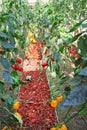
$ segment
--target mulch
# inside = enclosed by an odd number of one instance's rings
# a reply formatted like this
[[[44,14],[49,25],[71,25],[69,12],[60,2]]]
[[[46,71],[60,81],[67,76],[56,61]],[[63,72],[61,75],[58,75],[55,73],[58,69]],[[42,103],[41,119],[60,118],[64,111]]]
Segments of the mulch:
[[[23,117],[23,126],[27,128],[24,129],[29,130],[49,130],[52,125],[57,122],[57,119],[55,109],[51,107],[49,102],[48,102],[50,98],[50,90],[47,78],[45,69],[40,70],[40,61],[42,58],[41,51],[38,43],[34,44],[30,44],[29,48],[28,46],[25,53],[25,57],[23,65],[24,72],[23,73],[22,80],[27,82],[26,85],[21,86],[19,91],[19,95],[18,96],[20,101],[21,101],[19,110],[18,111]],[[31,76],[31,80],[26,80],[26,76]]]

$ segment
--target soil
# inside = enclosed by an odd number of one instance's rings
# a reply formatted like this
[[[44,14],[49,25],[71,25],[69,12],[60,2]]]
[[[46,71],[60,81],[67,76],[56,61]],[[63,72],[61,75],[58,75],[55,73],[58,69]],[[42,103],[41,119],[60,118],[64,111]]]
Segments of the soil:
[[[28,83],[25,85],[20,87],[19,96],[18,94],[19,99],[21,102],[20,107],[18,111],[23,117],[23,126],[28,126],[27,130],[49,130],[52,125],[57,122],[57,118],[56,116],[55,109],[50,106],[50,101],[49,103],[50,95],[50,89],[49,87],[47,78],[45,69],[40,70],[40,61],[42,58],[40,49],[38,43],[34,44],[32,44],[28,47],[27,47],[25,55],[24,63],[23,65],[24,73],[22,77],[23,81],[25,81]],[[29,76],[31,77],[31,80],[26,80],[26,77]]]

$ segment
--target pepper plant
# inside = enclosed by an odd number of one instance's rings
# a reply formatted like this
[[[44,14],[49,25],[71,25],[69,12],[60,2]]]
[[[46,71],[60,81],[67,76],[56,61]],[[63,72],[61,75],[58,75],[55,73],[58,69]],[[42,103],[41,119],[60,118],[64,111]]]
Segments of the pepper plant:
[[[19,122],[22,126],[22,120],[18,114],[14,111],[13,105],[18,96],[16,91],[19,89],[20,85],[25,84],[25,82],[21,80],[21,76],[23,69],[23,67],[22,66],[24,57],[23,57],[25,50],[26,47],[29,43],[29,41],[27,41],[27,34],[28,30],[27,26],[29,25],[28,14],[27,10],[29,9],[26,1],[25,3],[17,0],[16,1],[12,0],[3,0],[1,7],[0,18],[0,68],[1,66],[0,75],[0,105],[1,103],[0,109],[1,113],[5,112],[7,116],[1,116],[0,122],[1,126],[4,122],[5,125],[10,125],[11,121],[7,122],[6,121],[9,117],[10,119],[13,123],[19,121]],[[22,55],[19,54],[19,51],[22,50]]]
[[[87,108],[86,102],[87,100],[87,78],[86,72],[87,66],[87,51],[86,47],[87,35],[87,11],[86,13],[87,5],[87,1],[83,0],[78,1],[76,0],[71,0],[73,1],[67,0],[58,0],[60,1],[55,0],[51,0],[48,4],[45,4],[45,5],[40,2],[33,8],[32,9],[34,15],[33,16],[33,20],[32,18],[33,23],[31,22],[29,26],[30,28],[34,33],[37,39],[39,39],[39,43],[42,49],[43,58],[41,63],[43,67],[43,61],[45,62],[44,67],[46,67],[47,72],[50,72],[51,77],[50,79],[48,74],[51,93],[52,107],[57,106],[56,98],[62,95],[63,99],[61,103],[57,103],[59,104],[56,110],[58,111],[60,107],[60,109],[68,108],[68,110],[66,114],[62,120],[60,120],[59,124],[56,124],[57,128],[62,122],[68,123],[71,119],[80,114],[86,114]],[[68,73],[69,69],[63,70],[64,66],[67,66],[72,70]],[[72,113],[72,109],[77,106],[78,111],[73,111]],[[43,41],[43,46],[42,44]]]

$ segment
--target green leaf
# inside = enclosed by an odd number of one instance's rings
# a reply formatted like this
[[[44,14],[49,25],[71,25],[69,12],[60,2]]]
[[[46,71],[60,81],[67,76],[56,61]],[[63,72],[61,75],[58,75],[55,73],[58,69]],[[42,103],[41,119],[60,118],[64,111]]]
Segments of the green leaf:
[[[4,83],[0,81],[0,91],[2,94],[5,90],[4,87]]]
[[[18,86],[21,85],[25,85],[27,83],[19,79],[19,76],[16,70],[12,70],[11,74],[13,81],[12,88],[10,89],[13,89]]]
[[[87,100],[87,83],[82,83],[70,91],[69,95],[67,96],[63,105],[66,106],[74,106],[82,104],[86,102]]]
[[[78,108],[81,109],[83,107],[82,111],[80,111],[80,115],[85,115],[83,116],[87,115],[87,105],[83,106],[85,107],[82,106]]]
[[[4,38],[8,38],[8,35],[6,33],[2,32],[0,32],[0,37]]]
[[[53,92],[51,96],[52,98],[56,98],[60,93],[60,91],[58,90],[54,92]]]
[[[15,46],[11,44],[6,42],[7,43],[3,42],[2,44],[3,48],[10,49],[14,48]]]
[[[49,61],[50,71],[51,72],[53,72],[54,68],[53,69],[53,65],[51,61]]]
[[[82,77],[80,76],[75,76],[69,83],[70,86],[75,86],[81,83],[82,79]]]
[[[73,42],[77,40],[78,39],[80,35],[82,35],[83,32],[82,32],[78,34],[71,38],[70,38],[67,40],[68,44]]]
[[[81,53],[82,56],[86,56],[87,52],[87,35],[86,34],[82,36],[81,36],[78,41],[78,49],[80,49]]]
[[[80,71],[79,75],[86,76],[87,76],[87,67],[84,68],[80,70],[82,71]]]
[[[82,32],[78,34],[73,37],[70,41],[70,43],[71,43],[77,40],[80,35],[82,35]]]
[[[22,119],[17,116],[14,114],[13,113],[14,118],[22,125],[23,123]]]
[[[9,30],[9,34],[10,32],[13,33],[14,31],[14,23],[12,22],[15,22],[11,20],[7,21],[8,20],[5,21],[9,28],[8,32]]]
[[[11,76],[10,72],[6,71],[3,73],[3,78],[7,81],[12,84],[13,82],[12,76]]]
[[[76,67],[74,71],[75,75],[78,75],[79,71],[80,73],[81,68],[77,67],[79,68]]]
[[[66,86],[64,89],[65,95],[68,95],[69,94],[71,89],[70,86]]]
[[[79,29],[79,27],[87,18],[84,19],[75,25],[74,26],[74,27],[70,29],[70,31],[68,33],[75,31],[78,27]]]
[[[9,94],[5,93],[4,93],[0,95],[0,98],[4,100],[6,105],[7,105],[8,108],[11,108],[13,104],[13,99]]]
[[[18,79],[19,78],[18,74],[16,70],[12,70],[11,74],[13,78],[14,79]]]
[[[73,61],[76,67],[77,66],[78,67],[82,62],[81,56],[80,58],[76,59],[78,60],[73,60]]]
[[[9,95],[7,95],[7,98],[5,103],[8,104],[6,105],[11,107],[12,106],[14,101],[13,102],[13,98]]]
[[[20,83],[19,79],[15,78],[17,79],[13,79],[13,84],[11,84],[15,87],[20,85]]]
[[[4,68],[8,70],[10,70],[11,65],[10,67],[10,61],[8,59],[4,58],[0,58],[0,61]]]
[[[21,86],[22,85],[26,85],[26,81],[19,80]]]
[[[54,59],[58,61],[59,60],[61,59],[61,56],[59,52],[55,51],[54,50],[53,55]]]
[[[18,48],[14,48],[14,50],[13,50],[15,54],[18,54]]]
[[[60,46],[59,48],[59,52],[63,53],[63,52],[65,48],[64,46]]]
[[[4,81],[2,80],[0,80],[0,84],[4,85]]]
[[[51,92],[53,92],[56,88],[57,86],[56,85],[52,85],[50,88]]]
[[[60,76],[60,67],[61,66],[57,65],[55,67],[56,74],[59,76]]]
[[[16,70],[13,70],[11,73],[11,74],[13,81],[12,87],[14,90],[15,87],[20,85],[19,76]]]
[[[53,37],[50,41],[52,43],[54,43],[56,41],[57,37]]]

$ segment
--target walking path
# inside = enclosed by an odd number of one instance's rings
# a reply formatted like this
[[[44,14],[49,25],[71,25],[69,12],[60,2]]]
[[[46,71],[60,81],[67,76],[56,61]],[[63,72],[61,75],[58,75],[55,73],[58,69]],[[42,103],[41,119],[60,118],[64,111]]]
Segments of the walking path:
[[[25,130],[49,130],[49,128],[48,127],[53,125],[53,124],[57,122],[56,114],[55,113],[55,109],[50,106],[50,103],[47,103],[47,102],[50,97],[50,91],[46,75],[45,69],[44,68],[41,72],[40,69],[40,62],[41,58],[42,58],[40,49],[38,43],[34,44],[30,44],[30,45],[26,50],[24,62],[23,66],[24,72],[23,77],[22,75],[23,80],[26,80],[26,76],[28,79],[30,76],[31,80],[32,81],[27,80],[27,84],[23,86],[20,87],[19,95],[19,99],[22,101],[19,109],[18,112],[23,115],[23,125],[25,126],[27,126],[30,127]]]

